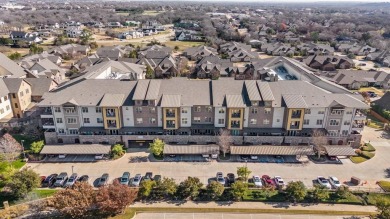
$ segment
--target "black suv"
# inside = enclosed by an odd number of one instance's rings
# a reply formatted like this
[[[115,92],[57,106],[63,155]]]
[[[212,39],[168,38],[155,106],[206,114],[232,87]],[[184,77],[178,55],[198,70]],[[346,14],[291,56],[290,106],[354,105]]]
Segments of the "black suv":
[[[42,183],[42,187],[51,187],[55,182],[58,175],[59,174],[52,174],[48,176],[47,176],[43,182]]]

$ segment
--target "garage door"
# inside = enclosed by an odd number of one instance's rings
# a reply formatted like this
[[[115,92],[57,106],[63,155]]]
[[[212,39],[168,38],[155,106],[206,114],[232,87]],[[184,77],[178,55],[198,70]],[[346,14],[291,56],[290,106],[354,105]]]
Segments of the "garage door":
[[[153,142],[154,141],[140,140],[135,141],[133,140],[129,140],[128,143],[128,148],[149,148],[149,144]]]

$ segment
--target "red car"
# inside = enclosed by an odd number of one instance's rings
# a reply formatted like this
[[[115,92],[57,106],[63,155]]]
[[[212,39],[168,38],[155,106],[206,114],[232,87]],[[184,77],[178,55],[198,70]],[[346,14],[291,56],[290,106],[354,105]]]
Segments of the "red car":
[[[269,176],[268,175],[264,175],[263,174],[262,179],[267,186],[276,186],[276,184],[274,180]]]

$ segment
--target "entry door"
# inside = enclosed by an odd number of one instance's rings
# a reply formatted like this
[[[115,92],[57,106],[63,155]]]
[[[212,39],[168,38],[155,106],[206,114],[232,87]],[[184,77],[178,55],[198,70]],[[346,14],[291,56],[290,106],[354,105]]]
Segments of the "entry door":
[[[110,134],[113,135],[117,135],[118,134],[118,130],[110,130]]]

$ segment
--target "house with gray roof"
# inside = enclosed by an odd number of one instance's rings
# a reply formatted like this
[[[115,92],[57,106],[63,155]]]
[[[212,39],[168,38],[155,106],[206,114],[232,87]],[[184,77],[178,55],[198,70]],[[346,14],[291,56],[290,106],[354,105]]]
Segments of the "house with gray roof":
[[[217,50],[211,47],[203,46],[199,46],[197,47],[192,47],[188,48],[183,51],[183,55],[187,57],[188,59],[193,61],[197,61],[203,58],[203,57],[212,56],[218,56],[218,54]]]
[[[117,60],[126,56],[132,51],[135,49],[129,46],[104,46],[106,47],[101,47],[97,49],[96,54],[99,58],[108,58],[111,60]]]
[[[376,100],[371,103],[372,105],[377,106],[381,109],[385,110],[390,111],[390,92],[386,92],[380,99]]]
[[[57,83],[61,83],[65,78],[65,70],[60,67],[52,62],[48,59],[41,59],[34,63],[29,69],[30,70],[32,75],[36,77],[43,78],[48,78],[53,79]]]
[[[354,67],[355,65],[353,61],[347,57],[343,56],[332,56],[318,55],[314,55],[308,57],[304,59],[304,63],[308,66],[314,69],[319,69],[325,71],[334,71],[337,69],[349,69]]]
[[[73,57],[77,55],[88,55],[90,51],[90,47],[85,45],[72,44],[68,44],[66,45],[58,46],[48,50],[48,53],[51,54],[55,55],[60,56],[63,58]]]
[[[380,87],[389,87],[390,85],[390,73],[388,73],[381,71],[374,71],[354,70],[339,70],[337,74],[332,78],[330,80],[340,85],[349,89],[357,90],[363,87],[375,86]]]
[[[26,77],[27,71],[20,66],[16,63],[10,59],[5,55],[2,53],[0,53],[0,78],[6,78],[4,77],[11,78],[22,78]]]

